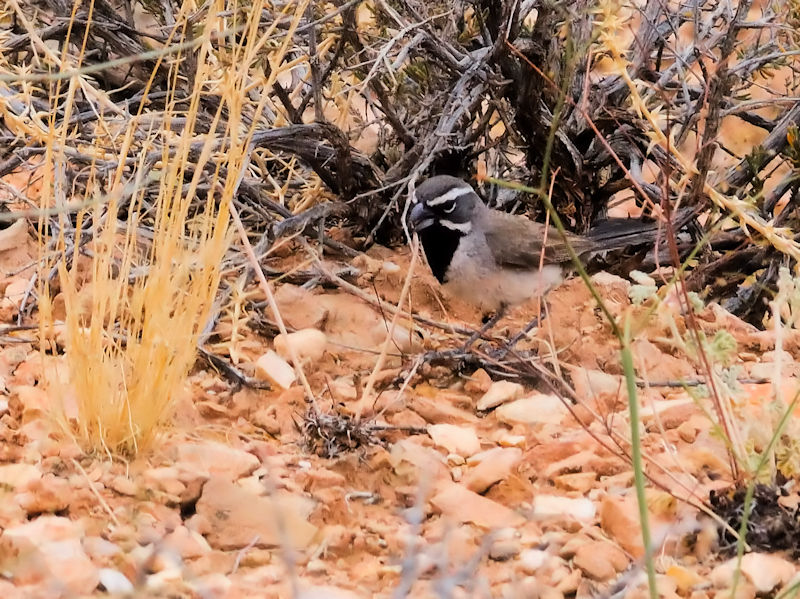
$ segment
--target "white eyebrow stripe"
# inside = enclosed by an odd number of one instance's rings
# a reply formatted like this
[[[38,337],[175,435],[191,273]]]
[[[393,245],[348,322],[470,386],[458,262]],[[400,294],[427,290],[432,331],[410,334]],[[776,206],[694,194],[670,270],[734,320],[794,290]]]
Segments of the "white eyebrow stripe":
[[[444,219],[439,219],[438,223],[446,228],[464,233],[469,233],[471,230],[471,222],[455,223],[451,221]]]
[[[454,200],[460,197],[475,192],[472,188],[468,186],[464,187],[458,187],[451,189],[443,194],[428,200],[427,205],[432,207],[441,205]]]

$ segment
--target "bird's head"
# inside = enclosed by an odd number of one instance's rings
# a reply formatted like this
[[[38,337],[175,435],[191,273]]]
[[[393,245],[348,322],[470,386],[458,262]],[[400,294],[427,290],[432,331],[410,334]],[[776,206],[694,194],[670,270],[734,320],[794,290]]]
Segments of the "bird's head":
[[[410,214],[410,222],[414,230],[420,233],[430,227],[437,225],[446,229],[465,235],[471,232],[473,215],[476,209],[483,205],[481,200],[470,185],[466,182],[456,177],[444,175],[439,175],[428,179],[418,186],[415,193],[415,203]]]

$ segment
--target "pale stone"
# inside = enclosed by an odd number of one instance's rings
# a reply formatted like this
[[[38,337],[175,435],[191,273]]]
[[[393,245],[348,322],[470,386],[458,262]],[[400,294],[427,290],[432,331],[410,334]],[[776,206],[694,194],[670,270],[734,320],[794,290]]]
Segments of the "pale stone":
[[[25,491],[16,495],[14,500],[30,515],[59,512],[67,509],[73,499],[73,489],[67,480],[48,473],[41,478],[30,481],[25,487]]]
[[[769,594],[778,587],[786,584],[797,572],[796,565],[777,555],[761,553],[748,553],[742,557],[741,566],[741,572],[752,584],[759,595]],[[737,558],[733,558],[714,568],[711,574],[711,580],[717,588],[725,588],[730,586],[737,564]]]
[[[333,380],[330,384],[331,395],[338,401],[352,401],[358,399],[358,391],[354,384],[353,376],[342,376]]]
[[[793,363],[794,361],[792,354],[785,350],[781,350],[780,352],[776,350],[765,351],[761,357],[763,361],[768,362],[776,362],[779,357],[781,361],[784,365],[785,364]]]
[[[573,563],[584,572],[586,576],[598,581],[604,581],[609,580],[628,566],[628,560],[623,551],[611,543],[600,541],[593,541],[580,546],[575,553]]]
[[[282,317],[287,325],[295,329],[318,328],[323,324],[328,315],[328,309],[319,301],[319,297],[307,289],[289,284],[279,286],[275,293],[275,299]]]
[[[732,589],[717,590],[713,597],[715,599],[756,599],[757,594],[754,586],[742,576],[736,590],[735,596]]]
[[[55,429],[55,424],[54,419],[40,417],[31,418],[31,419],[20,427],[17,432],[35,445],[28,445],[33,448],[48,444],[52,441],[52,435]]]
[[[584,534],[572,534],[570,535],[562,535],[562,545],[557,550],[558,557],[567,560],[573,559],[578,549],[593,541],[594,540]]]
[[[734,574],[738,566],[738,558],[732,558],[727,561],[714,567],[710,574],[709,578],[715,588],[722,589],[730,586]]]
[[[28,232],[28,221],[24,217],[18,219],[1,231],[0,232],[0,252],[17,248],[25,244],[30,238]],[[28,284],[30,284],[29,277],[20,277]]]
[[[600,527],[627,552],[636,558],[642,557],[644,552],[641,529],[638,518],[638,509],[635,498],[629,497],[624,498],[608,495],[602,501],[600,507]]]
[[[203,486],[210,476],[210,473],[192,471],[182,468],[180,481],[185,485],[186,489],[180,496],[180,500],[182,504],[194,504],[200,496]]]
[[[432,424],[441,423],[471,424],[480,421],[474,414],[454,405],[449,401],[438,398],[431,398],[418,395],[410,399],[409,407],[427,422]]]
[[[350,591],[330,586],[314,586],[300,591],[296,598],[297,599],[360,599],[358,595]]]
[[[465,464],[465,460],[463,456],[456,454],[451,453],[447,455],[446,459],[446,463],[452,468],[451,473],[454,473],[454,477],[455,475],[454,470],[458,470],[461,471],[461,467]]]
[[[547,465],[541,472],[543,477],[549,479],[553,479],[561,474],[587,471],[591,470],[591,465],[598,460],[595,452],[590,450],[579,450],[560,459],[550,461]]]
[[[582,573],[580,569],[575,569],[571,571],[565,569],[564,575],[559,577],[559,580],[555,588],[565,595],[573,595],[577,593],[582,577]]]
[[[392,344],[397,351],[406,354],[413,353],[421,350],[422,346],[422,338],[414,331],[405,327],[396,324],[392,332]]]
[[[450,424],[432,424],[427,427],[427,431],[436,446],[442,447],[451,453],[466,457],[470,456],[481,451],[480,442],[474,428],[465,426],[458,426]]]
[[[302,363],[311,362],[311,363],[318,362],[323,356],[326,350],[327,344],[327,336],[322,331],[312,328],[306,328],[286,335],[280,334],[275,337],[274,342],[275,351],[283,360],[292,361],[292,349],[296,356]]]
[[[499,446],[504,447],[514,447],[524,449],[526,446],[527,438],[523,435],[517,435],[511,434],[504,430],[493,435],[492,437]]]
[[[342,487],[346,486],[347,480],[345,476],[339,473],[329,469],[321,467],[313,467],[305,473],[303,478],[304,482],[304,488],[310,491],[319,488]]]
[[[99,571],[99,583],[108,593],[115,594],[123,594],[132,593],[135,589],[133,585],[127,577],[117,570],[109,568],[101,568]]]
[[[82,596],[90,594],[99,583],[99,571],[86,554],[81,544],[82,528],[66,518],[54,516],[41,516],[30,522],[5,529],[0,540],[0,556],[15,556],[21,567],[15,567],[7,563],[3,567],[12,569],[14,581],[23,584],[45,580],[51,583],[56,582],[72,594]]]
[[[520,526],[526,521],[522,516],[505,506],[471,491],[460,485],[452,482],[442,481],[437,487],[435,494],[431,497],[430,501],[443,515],[462,523],[468,522],[488,529],[503,528],[511,526]]]
[[[131,479],[125,476],[119,475],[110,480],[107,484],[107,486],[121,495],[134,496],[138,493],[138,485]]]
[[[549,558],[549,554],[546,551],[537,549],[527,549],[520,554],[519,563],[524,573],[532,575],[536,574],[539,569],[543,567]]]
[[[666,599],[682,599],[677,593],[677,584],[675,580],[670,577],[663,574],[657,574],[656,579],[656,587],[659,597]],[[643,571],[639,576],[641,581],[639,586],[643,591],[647,589],[647,579],[646,575]]]
[[[347,294],[338,294],[321,294],[314,296],[313,302],[323,310],[325,315],[323,322],[318,323],[314,328],[323,328],[330,342],[352,347],[379,349],[384,343],[392,323],[370,305]],[[418,347],[421,340],[415,331],[409,332],[405,322],[395,325],[393,343],[402,351]]]
[[[583,522],[591,521],[595,517],[596,511],[595,505],[591,500],[584,498],[572,498],[554,495],[547,495],[539,494],[534,497],[533,504],[533,512],[535,516],[542,518],[567,516]]]
[[[486,393],[477,401],[476,409],[480,411],[484,411],[498,406],[509,401],[517,399],[523,395],[524,391],[523,386],[518,383],[507,381],[499,381],[491,383]]]
[[[33,520],[15,527],[9,527],[3,531],[3,537],[25,537],[34,543],[53,542],[83,537],[83,529],[80,525],[66,517],[56,516],[41,516]]]
[[[800,375],[800,363],[792,359],[786,360],[781,362],[778,369],[776,364],[770,361],[766,361],[766,355],[762,357],[763,362],[752,365],[749,373],[752,379],[765,379],[773,381],[779,378],[782,382],[781,386],[784,390],[784,395],[792,397],[797,389],[797,382],[796,378]]]
[[[529,576],[513,583],[504,583],[498,596],[505,598],[512,598],[523,597],[527,599],[541,599],[544,591],[542,583],[534,577]]]
[[[277,411],[274,405],[271,405],[260,409],[252,413],[249,419],[252,424],[262,429],[269,434],[278,437],[281,432],[281,426],[277,415]]]
[[[645,401],[643,406],[640,409],[640,417],[643,422],[647,422],[657,416],[659,416],[668,410],[678,408],[695,407],[695,400],[689,397],[680,399]]]
[[[696,427],[690,422],[687,421],[682,423],[677,427],[676,431],[682,440],[688,443],[693,443],[697,436],[698,431]]]
[[[282,358],[272,349],[258,359],[255,364],[257,376],[262,379],[271,382],[284,389],[288,389],[294,382],[297,377],[293,368],[287,361]]]
[[[506,561],[518,555],[521,549],[519,540],[511,538],[513,539],[499,539],[492,543],[489,553],[489,557],[493,560],[498,561]]]
[[[150,591],[165,591],[169,588],[173,588],[183,580],[183,573],[181,568],[173,567],[172,568],[164,569],[157,572],[146,577],[145,582],[145,588]]]
[[[205,485],[196,506],[196,516],[190,518],[191,528],[204,535],[212,547],[226,551],[244,548],[252,544],[257,547],[277,547],[286,542],[295,549],[302,549],[308,546],[318,529],[309,522],[307,510],[300,511],[305,502],[303,497],[290,495],[260,496],[251,493],[223,477],[212,477]]]
[[[510,425],[519,424],[531,425],[536,424],[559,424],[570,412],[557,395],[538,394],[501,405],[495,412],[498,420]]]
[[[545,587],[540,591],[539,599],[564,599],[564,594],[557,589],[549,587]]]
[[[489,390],[493,383],[489,375],[483,368],[479,368],[468,377],[465,383],[464,388],[465,392],[470,393],[479,393],[484,394]]]
[[[791,388],[796,389],[796,380],[793,386],[791,377],[796,377],[800,376],[800,364],[794,359],[790,353],[785,350],[779,352],[775,350],[771,350],[756,358],[760,362],[750,366],[750,377],[756,379],[766,379],[775,382],[776,376],[784,381],[784,386],[788,384]],[[791,395],[794,393],[784,391],[784,395]]]
[[[667,569],[665,574],[674,581],[678,590],[685,594],[689,592],[694,587],[700,585],[704,582],[704,578],[694,571],[678,564],[673,564]]]
[[[0,465],[0,485],[9,489],[14,489],[23,488],[42,477],[42,473],[39,468],[30,464],[14,463]]]
[[[425,476],[437,477],[448,474],[443,458],[439,452],[432,448],[423,446],[415,438],[406,438],[393,444],[390,455],[390,463],[396,474],[403,476],[417,476],[420,472]]]
[[[87,536],[82,542],[84,549],[90,557],[97,561],[104,561],[111,557],[122,554],[122,550],[118,545],[99,536]]]
[[[12,278],[5,288],[4,296],[1,301],[2,305],[5,310],[9,310],[12,314],[16,314],[26,293],[31,283],[28,277],[18,276]]]
[[[625,293],[626,297],[631,286],[631,282],[615,274],[604,271],[593,274],[591,277],[592,282],[596,285],[608,286],[617,288]]]
[[[197,479],[202,480],[211,475],[228,475],[231,480],[249,475],[260,466],[260,461],[256,456],[246,451],[215,441],[181,443],[177,447],[177,453],[176,466],[181,468],[180,479],[188,487]]]
[[[150,488],[175,496],[180,496],[185,490],[185,485],[179,480],[180,476],[179,468],[171,465],[166,467],[150,468],[143,473],[142,478],[146,485]]]
[[[476,465],[467,473],[463,484],[470,490],[481,494],[496,483],[506,479],[511,474],[522,458],[522,451],[518,448],[494,448],[472,456],[468,463]]]
[[[553,481],[556,487],[569,491],[574,491],[586,494],[595,487],[597,476],[595,472],[574,472],[554,477]]]
[[[247,477],[241,478],[236,481],[237,486],[250,493],[257,496],[263,495],[265,491],[264,483],[258,475],[254,474]]]
[[[211,547],[204,537],[195,531],[189,529],[183,525],[177,527],[164,538],[163,542],[165,547],[168,547],[173,550],[184,559],[191,559],[199,557],[212,551]]]
[[[184,581],[187,587],[194,591],[194,596],[212,599],[232,599],[236,598],[241,599],[252,595],[233,589],[234,584],[227,573],[213,572],[197,578]]]
[[[612,375],[601,371],[588,369],[580,367],[569,367],[570,377],[578,399],[583,400],[594,399],[601,395],[609,395],[613,397],[617,397],[625,391],[625,383],[623,377],[616,375]]]
[[[310,575],[320,575],[327,574],[327,567],[324,561],[320,559],[311,559],[306,566],[306,573]]]
[[[402,270],[400,266],[393,262],[387,260],[382,262],[381,268],[381,272],[388,274],[394,274],[401,273]],[[376,146],[373,146],[371,153],[378,149]],[[376,140],[378,135],[376,132],[375,134]]]
[[[33,417],[49,413],[52,409],[52,402],[43,388],[30,385],[18,385],[13,388],[13,393],[19,400],[22,406],[22,411],[23,421],[27,421]]]

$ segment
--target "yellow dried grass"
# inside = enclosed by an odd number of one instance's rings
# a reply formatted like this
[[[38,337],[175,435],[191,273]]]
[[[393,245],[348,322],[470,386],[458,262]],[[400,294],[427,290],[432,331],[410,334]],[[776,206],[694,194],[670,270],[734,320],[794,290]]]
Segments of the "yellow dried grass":
[[[272,42],[266,54],[272,68],[268,77],[254,80],[250,70],[275,30],[256,31],[263,4],[255,1],[245,23],[210,17],[205,21],[196,59],[198,69],[188,107],[180,111],[172,101],[146,133],[146,143],[137,140],[145,127],[139,117],[124,119],[115,114],[98,124],[99,141],[81,151],[98,158],[119,160],[120,167],[107,180],[99,181],[99,172],[93,167],[86,196],[95,198],[92,207],[79,215],[77,230],[91,212],[92,222],[88,275],[79,260],[54,264],[66,314],[63,325],[67,375],[58,376],[54,369],[47,370],[44,382],[51,396],[62,399],[61,422],[88,449],[128,454],[137,452],[152,442],[173,408],[196,357],[197,340],[206,323],[219,284],[221,264],[230,240],[228,229],[230,203],[238,186],[238,177],[249,155],[247,122],[258,123],[266,101],[248,105],[247,89],[257,84],[268,90],[277,75],[294,31],[308,0],[283,7],[294,19],[281,44]],[[42,197],[42,207],[68,205],[58,166],[64,159],[68,128],[51,122],[47,136],[48,154],[45,189],[53,189],[52,197]],[[194,132],[202,94],[218,96],[220,106],[208,130],[226,130],[218,138]],[[156,197],[147,200],[153,207],[154,236],[149,240],[137,232],[137,223],[143,220],[145,183],[158,190]],[[46,283],[40,291],[40,325],[43,338],[52,332],[56,314]],[[68,114],[72,95],[83,84],[83,76],[77,70],[57,100]],[[233,28],[247,31],[244,44],[229,46],[210,43]],[[146,163],[145,156],[156,147],[164,148],[156,166]],[[185,3],[175,22],[185,24],[195,8]],[[55,242],[62,255],[69,246],[61,225]],[[215,2],[205,9],[209,15],[224,15],[225,2]],[[131,177],[124,163],[133,153],[140,157]],[[212,182],[203,201],[196,196],[199,184]],[[116,215],[127,199],[127,223],[118,222]],[[178,26],[174,30],[176,40],[191,28]],[[54,262],[50,259],[42,270],[43,280]],[[108,156],[108,147],[118,148],[113,158]],[[171,81],[179,81],[173,69]],[[42,236],[42,249],[49,240]],[[62,213],[61,224],[69,224]]]

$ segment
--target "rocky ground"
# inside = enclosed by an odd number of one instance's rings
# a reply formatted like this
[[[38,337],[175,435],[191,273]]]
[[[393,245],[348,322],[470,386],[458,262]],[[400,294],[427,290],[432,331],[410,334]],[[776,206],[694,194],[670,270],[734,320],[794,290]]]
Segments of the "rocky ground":
[[[500,380],[483,369],[432,366],[414,361],[424,351],[456,348],[465,339],[442,327],[404,323],[395,330],[388,360],[376,378],[377,400],[364,402],[361,395],[387,333],[386,314],[345,290],[276,285],[281,313],[290,328],[322,331],[304,351],[306,373],[317,398],[317,419],[305,420],[308,408],[300,384],[266,390],[238,386],[199,364],[177,405],[173,421],[147,452],[129,460],[84,452],[50,418],[55,400],[38,385],[43,359],[29,331],[5,338],[0,353],[0,376],[5,392],[0,404],[0,527],[0,594],[4,597],[78,597],[105,593],[153,597],[544,597],[647,596],[643,552],[630,460],[627,403],[617,342],[582,282],[572,279],[548,296],[549,316],[519,348],[537,350],[539,359],[573,387],[578,402],[564,401],[544,385]],[[702,510],[711,491],[724,492],[733,480],[723,443],[711,426],[704,404],[673,383],[698,378],[694,363],[671,342],[671,323],[683,331],[684,321],[676,311],[641,320],[634,345],[637,374],[650,384],[639,389],[651,530],[658,547],[655,560],[660,597],[729,597],[735,565],[720,548],[717,522]],[[779,356],[772,332],[759,332],[714,306],[698,313],[699,326],[710,338],[720,329],[734,335],[742,377],[772,376],[777,357],[787,397],[796,386],[797,338],[786,331]],[[281,378],[261,356],[280,347],[260,325],[244,326],[228,318],[221,321],[213,351],[225,355],[249,376]],[[796,576],[797,566],[788,556],[758,550],[745,556],[736,597],[774,596]],[[407,251],[377,250],[353,263],[362,274],[355,283],[365,295],[397,301],[409,261]],[[436,321],[461,326],[478,318],[468,308],[441,300],[423,264],[414,278],[410,298],[415,312]],[[594,278],[612,313],[643,315],[647,308],[630,306],[631,283],[602,273]],[[360,409],[365,424],[382,424],[364,444],[350,438],[351,449],[325,445],[331,421],[348,430]],[[744,382],[738,399],[744,419],[764,419],[773,385]],[[7,276],[1,314],[8,324],[15,320],[27,273]],[[35,246],[21,238],[0,256],[5,273],[19,271],[36,256]],[[519,331],[535,311],[534,303],[515,310],[493,333],[499,339]],[[289,250],[271,266],[284,270],[297,260]],[[337,456],[320,458],[327,448]]]

